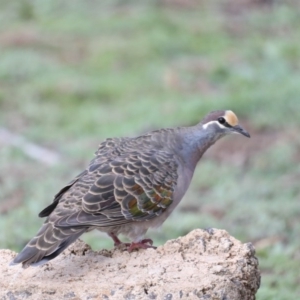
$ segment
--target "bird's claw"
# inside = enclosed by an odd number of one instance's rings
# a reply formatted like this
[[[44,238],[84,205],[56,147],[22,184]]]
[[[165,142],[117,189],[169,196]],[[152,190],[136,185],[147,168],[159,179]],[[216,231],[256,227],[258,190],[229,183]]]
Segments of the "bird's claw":
[[[132,242],[127,249],[129,253],[137,249],[145,249],[150,248],[155,249],[158,247],[153,246],[153,241],[150,239],[144,239],[138,242]]]
[[[129,252],[140,249],[145,249],[150,248],[155,249],[158,247],[153,246],[153,241],[150,239],[144,239],[138,242],[126,243],[121,242],[117,236],[113,233],[109,233],[109,236],[113,239],[114,243],[114,246],[122,250],[126,250]]]

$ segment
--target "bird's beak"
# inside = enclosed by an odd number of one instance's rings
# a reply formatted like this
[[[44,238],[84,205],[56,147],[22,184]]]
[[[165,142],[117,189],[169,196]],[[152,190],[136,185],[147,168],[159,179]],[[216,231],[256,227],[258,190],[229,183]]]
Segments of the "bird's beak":
[[[232,127],[233,131],[241,134],[249,138],[250,138],[250,134],[242,127],[239,125],[234,126]]]

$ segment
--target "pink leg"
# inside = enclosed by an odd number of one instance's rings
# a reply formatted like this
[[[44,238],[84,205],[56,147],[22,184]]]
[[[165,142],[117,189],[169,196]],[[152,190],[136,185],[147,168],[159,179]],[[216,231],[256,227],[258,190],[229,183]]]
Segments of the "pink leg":
[[[126,243],[121,242],[117,236],[113,233],[108,233],[108,235],[112,238],[114,242],[114,246],[118,246]]]
[[[139,249],[144,249],[151,248],[155,249],[158,247],[153,246],[153,241],[150,239],[144,239],[136,243],[134,242],[131,243],[127,250],[129,251],[127,252],[131,252],[136,249],[138,250]]]
[[[151,248],[155,249],[158,247],[153,246],[153,241],[150,239],[144,239],[138,242],[126,243],[121,242],[117,236],[113,233],[108,233],[108,235],[112,238],[114,242],[114,246],[120,246],[124,245],[128,251],[129,252],[131,252],[137,249],[144,249]]]

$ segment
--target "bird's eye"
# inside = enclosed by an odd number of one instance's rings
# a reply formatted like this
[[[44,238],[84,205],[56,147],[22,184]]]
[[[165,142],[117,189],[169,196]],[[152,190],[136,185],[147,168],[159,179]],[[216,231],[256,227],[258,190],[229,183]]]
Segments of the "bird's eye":
[[[227,121],[222,117],[220,117],[219,119],[218,117],[218,122],[221,124],[223,124]]]

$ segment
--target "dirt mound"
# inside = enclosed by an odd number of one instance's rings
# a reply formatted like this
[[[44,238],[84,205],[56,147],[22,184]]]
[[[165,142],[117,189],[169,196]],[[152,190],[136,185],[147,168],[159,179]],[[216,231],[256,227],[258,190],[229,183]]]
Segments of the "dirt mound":
[[[167,299],[207,299],[212,300],[219,299],[242,300],[255,299],[255,294],[260,284],[260,275],[254,249],[250,243],[244,244],[229,235],[226,231],[214,229],[206,231],[197,229],[185,236],[167,242],[156,250],[150,249],[130,253],[116,249],[111,251],[103,250],[99,252],[93,252],[83,241],[78,241],[66,250],[63,254],[44,266],[24,269],[19,266],[7,266],[16,254],[8,250],[0,250],[0,299],[128,299]]]

